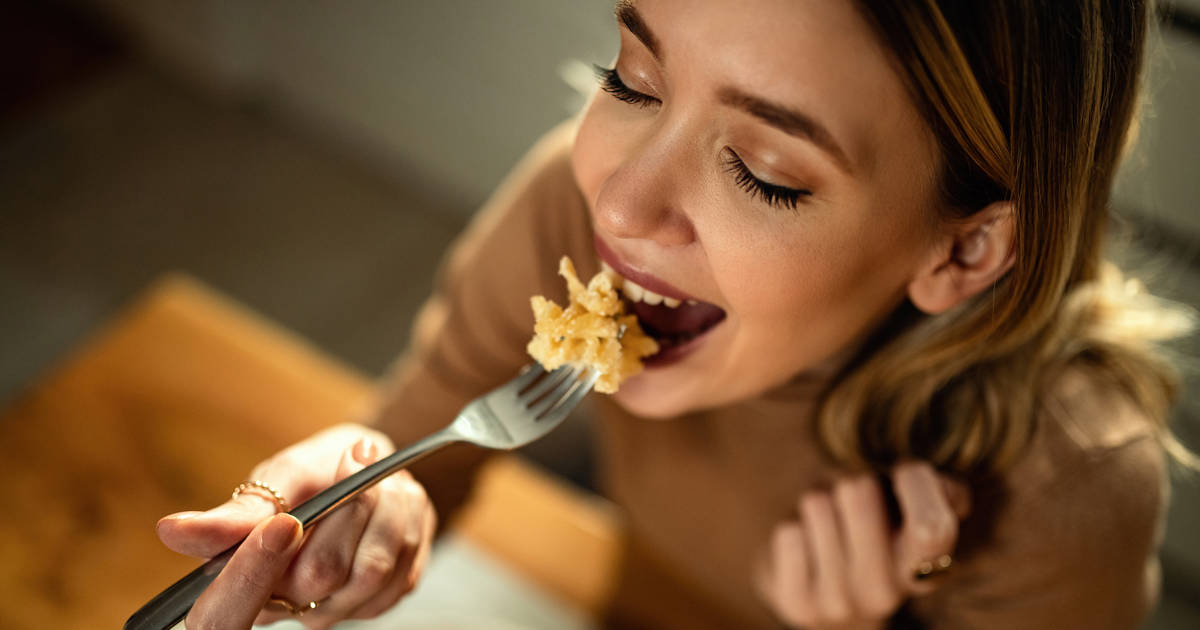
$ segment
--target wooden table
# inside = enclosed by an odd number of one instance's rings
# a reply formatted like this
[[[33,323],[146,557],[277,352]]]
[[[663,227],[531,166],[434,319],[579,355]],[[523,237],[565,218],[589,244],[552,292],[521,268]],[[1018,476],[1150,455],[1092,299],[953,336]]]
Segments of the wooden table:
[[[4,503],[0,520],[0,629],[116,628],[150,596],[196,565],[196,561],[170,553],[155,538],[154,524],[163,514],[221,503],[254,464],[285,445],[351,416],[370,402],[372,385],[360,374],[322,354],[311,345],[184,276],[167,277],[0,415],[0,458],[4,472]],[[495,458],[483,472],[475,497],[458,522],[459,532],[538,585],[593,614],[603,609],[617,570],[619,527],[611,510],[510,456]]]

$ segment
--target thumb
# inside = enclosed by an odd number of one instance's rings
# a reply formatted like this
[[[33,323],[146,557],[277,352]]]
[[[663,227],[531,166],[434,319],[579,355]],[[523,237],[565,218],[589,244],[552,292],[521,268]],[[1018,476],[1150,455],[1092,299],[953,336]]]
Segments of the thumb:
[[[271,517],[279,511],[276,503],[260,490],[241,492],[237,497],[207,511],[199,512],[195,511],[172,514],[160,520],[156,526],[157,535],[167,547],[178,553],[200,558],[210,558],[241,541],[262,521]]]
[[[302,530],[299,522],[290,515],[279,515],[262,522],[237,550],[217,576],[196,601],[185,622],[186,627],[222,628],[237,629],[250,627],[271,596],[275,585],[288,568],[300,546]]]

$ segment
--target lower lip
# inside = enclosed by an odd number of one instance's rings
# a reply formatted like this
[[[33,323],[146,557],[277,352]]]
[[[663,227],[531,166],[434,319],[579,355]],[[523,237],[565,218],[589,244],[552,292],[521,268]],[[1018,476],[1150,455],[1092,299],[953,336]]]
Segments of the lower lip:
[[[722,323],[718,323],[696,337],[684,343],[665,349],[654,355],[643,359],[643,364],[646,369],[657,369],[678,363],[697,350],[714,330],[720,327]]]

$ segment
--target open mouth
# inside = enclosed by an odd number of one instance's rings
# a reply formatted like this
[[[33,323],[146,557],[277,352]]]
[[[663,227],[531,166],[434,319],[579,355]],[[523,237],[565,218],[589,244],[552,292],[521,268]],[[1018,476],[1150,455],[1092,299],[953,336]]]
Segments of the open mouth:
[[[657,341],[660,347],[659,352],[643,360],[647,367],[657,367],[678,361],[696,348],[703,336],[726,318],[726,312],[716,305],[695,299],[644,273],[626,266],[597,238],[597,248],[602,259],[601,264],[604,270],[615,277],[614,285],[619,289],[628,311],[636,315],[643,330]]]
[[[661,351],[647,358],[648,363],[677,354],[677,350],[700,337],[724,320],[726,314],[724,310],[712,304],[689,299],[670,298],[651,291],[628,279],[623,279],[621,289],[622,296],[630,311],[636,315],[644,331],[658,342]]]

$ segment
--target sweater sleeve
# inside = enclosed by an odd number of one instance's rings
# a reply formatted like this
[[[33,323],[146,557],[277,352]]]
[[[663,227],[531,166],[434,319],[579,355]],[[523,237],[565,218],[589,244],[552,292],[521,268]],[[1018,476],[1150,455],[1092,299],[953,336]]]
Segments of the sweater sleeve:
[[[1128,630],[1139,628],[1158,601],[1160,570],[1157,556],[1167,496],[1164,455],[1149,422],[1127,402],[1113,402],[1114,396],[1102,396],[1058,406],[1072,417],[1048,417],[1044,433],[1060,433],[1058,438],[1035,439],[1034,451],[1004,483],[1002,489],[975,497],[975,513],[964,522],[955,570],[934,594],[910,603],[909,611],[922,627],[935,629]]]
[[[533,318],[528,301],[533,294],[543,294],[562,301],[566,290],[555,276],[558,260],[563,254],[588,256],[592,248],[587,213],[570,171],[569,152],[574,129],[566,123],[545,136],[518,165],[451,248],[440,269],[434,294],[425,302],[416,319],[408,349],[383,378],[374,423],[399,445],[410,443],[449,424],[461,408],[472,399],[514,377],[521,366],[531,362],[524,349],[532,334]],[[411,470],[427,489],[443,521],[466,498],[473,475],[486,456],[484,450],[466,446],[454,446],[417,464]]]

